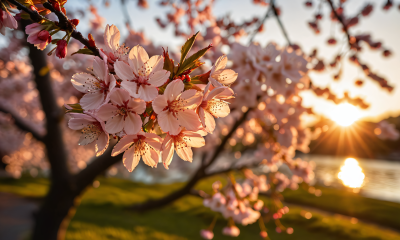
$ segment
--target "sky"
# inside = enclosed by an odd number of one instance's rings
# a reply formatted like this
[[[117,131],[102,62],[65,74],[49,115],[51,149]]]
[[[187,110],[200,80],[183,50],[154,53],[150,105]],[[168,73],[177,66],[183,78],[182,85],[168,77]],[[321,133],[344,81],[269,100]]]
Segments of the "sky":
[[[400,12],[397,5],[388,11],[382,10],[382,6],[386,0],[348,0],[346,4],[346,14],[351,15],[358,11],[368,2],[372,3],[375,8],[371,15],[360,19],[360,24],[350,30],[354,34],[367,32],[372,33],[373,39],[382,41],[384,45],[394,53],[390,58],[383,58],[380,51],[373,51],[366,47],[360,55],[362,60],[372,67],[373,71],[385,77],[396,89],[390,94],[378,86],[375,82],[367,79],[359,68],[345,60],[343,67],[343,75],[340,81],[334,82],[331,77],[334,73],[324,74],[311,73],[310,75],[315,85],[321,87],[329,86],[340,98],[346,90],[353,97],[359,96],[371,105],[369,109],[361,111],[362,117],[375,121],[387,116],[398,116],[400,112],[400,33],[398,25],[400,21]],[[320,56],[328,56],[327,60],[331,60],[343,45],[345,39],[338,25],[332,25],[328,17],[330,12],[326,3],[322,9],[323,18],[321,25],[322,32],[316,36],[306,23],[312,19],[317,10],[317,6],[311,9],[304,6],[304,0],[277,0],[276,3],[282,10],[281,18],[291,41],[298,44],[308,53],[314,48],[318,47]],[[134,30],[143,30],[147,38],[151,39],[156,45],[165,46],[175,49],[186,39],[174,37],[172,25],[163,30],[157,25],[155,18],[160,16],[163,20],[169,8],[158,7],[159,0],[148,0],[150,6],[147,10],[139,9],[136,5],[136,0],[128,0],[127,8]],[[250,0],[216,0],[213,12],[218,17],[228,13],[237,21],[249,20],[254,16],[263,17],[267,8],[252,4]],[[99,7],[99,13],[106,19],[106,23],[116,25],[121,31],[123,36],[127,34],[124,24],[124,19],[119,0],[111,0],[110,7],[105,8],[101,1],[91,1],[69,0],[67,6],[85,7],[91,2]],[[263,46],[272,41],[284,46],[286,42],[275,19],[270,17],[264,26],[264,31],[256,36],[255,40]],[[335,104],[317,97],[310,92],[303,95],[303,106],[308,107],[313,107],[316,112],[328,116],[335,111]],[[331,35],[340,41],[335,47],[327,46],[326,41]],[[355,87],[354,82],[358,78],[366,80],[362,87]],[[85,24],[80,24],[77,29],[84,32],[88,30],[87,19]],[[248,39],[243,39],[243,44],[247,43]]]

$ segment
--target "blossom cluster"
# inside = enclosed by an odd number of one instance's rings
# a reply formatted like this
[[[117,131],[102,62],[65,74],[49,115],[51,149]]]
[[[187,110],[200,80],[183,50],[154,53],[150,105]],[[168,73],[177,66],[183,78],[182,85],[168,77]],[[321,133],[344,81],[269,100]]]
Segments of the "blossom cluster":
[[[104,37],[106,47],[100,50],[102,58],[95,57],[92,68],[89,73],[78,73],[73,76],[71,82],[76,89],[84,94],[78,104],[65,105],[71,117],[69,127],[75,130],[81,130],[83,134],[78,144],[83,145],[96,141],[96,151],[98,156],[104,153],[108,146],[110,134],[121,139],[114,148],[112,153],[112,157],[124,152],[123,161],[126,168],[131,171],[135,168],[141,157],[148,166],[157,167],[160,157],[166,169],[170,164],[175,151],[184,161],[192,161],[193,155],[191,148],[204,146],[205,142],[203,137],[209,133],[213,133],[215,126],[215,118],[225,117],[230,113],[229,102],[235,93],[228,86],[236,80],[238,74],[229,69],[225,69],[227,61],[227,56],[221,56],[212,68],[207,84],[192,84],[189,73],[201,64],[195,54],[185,60],[185,56],[181,56],[181,62],[176,73],[173,66],[169,70],[167,65],[172,62],[166,51],[163,56],[156,55],[150,58],[142,46],[136,46],[129,50],[125,45],[119,45],[120,33],[116,27],[107,25]],[[185,49],[186,43],[182,49],[182,55],[186,54],[191,49]],[[187,40],[193,42],[196,36]]]

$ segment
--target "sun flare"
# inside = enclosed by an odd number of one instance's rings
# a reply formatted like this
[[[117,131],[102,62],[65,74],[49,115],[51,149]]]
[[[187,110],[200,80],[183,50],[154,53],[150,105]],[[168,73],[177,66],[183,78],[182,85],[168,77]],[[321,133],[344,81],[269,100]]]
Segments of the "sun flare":
[[[344,127],[349,126],[359,119],[360,119],[362,115],[359,109],[353,105],[348,103],[341,103],[343,104],[336,105],[334,110],[330,113],[330,118],[339,125]]]
[[[364,181],[365,175],[362,171],[362,168],[358,165],[358,161],[356,159],[352,158],[347,158],[343,166],[341,166],[341,170],[338,174],[338,178],[342,180],[343,184],[351,188],[360,188],[362,185]]]

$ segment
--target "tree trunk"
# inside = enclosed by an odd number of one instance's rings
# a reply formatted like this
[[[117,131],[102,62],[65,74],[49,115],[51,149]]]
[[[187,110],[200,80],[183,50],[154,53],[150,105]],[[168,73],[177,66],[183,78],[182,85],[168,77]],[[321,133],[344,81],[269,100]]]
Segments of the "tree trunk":
[[[77,204],[77,195],[66,186],[58,186],[54,184],[51,186],[43,204],[38,212],[34,216],[35,222],[33,230],[32,240],[61,240],[65,238],[65,234],[70,221],[74,215]]]

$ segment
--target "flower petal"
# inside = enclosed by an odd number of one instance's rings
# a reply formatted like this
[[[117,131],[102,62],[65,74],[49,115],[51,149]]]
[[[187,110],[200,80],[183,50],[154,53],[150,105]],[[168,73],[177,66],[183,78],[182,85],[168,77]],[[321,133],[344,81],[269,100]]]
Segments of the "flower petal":
[[[109,145],[109,135],[103,132],[98,138],[96,142],[96,148],[95,146],[96,153],[96,157],[100,156],[101,155],[105,152]]]
[[[214,130],[216,125],[214,117],[207,111],[204,111],[205,124],[204,126],[207,132],[212,133]]]
[[[116,115],[107,120],[105,127],[107,132],[112,134],[115,133],[120,132],[124,127],[124,120],[122,116],[118,115]]]
[[[199,134],[195,132],[189,131],[184,131],[185,138],[184,138],[186,142],[189,147],[194,147],[198,148],[203,146],[205,145],[205,141],[203,137]]]
[[[183,145],[179,146],[181,145],[177,145],[179,144],[175,145],[175,150],[177,154],[182,160],[192,162],[193,158],[193,153],[191,147],[186,147]]]
[[[106,66],[104,65],[104,61],[98,57],[95,57],[94,61],[93,62],[93,69],[94,73],[99,79],[104,80],[105,80],[106,76],[105,74],[106,72]]]
[[[183,80],[177,79],[168,84],[164,92],[164,94],[170,102],[174,100],[181,94],[184,89],[184,85],[182,81]]]
[[[184,127],[188,130],[196,131],[197,130],[201,127],[201,123],[198,116],[195,111],[191,110],[184,110],[186,111],[181,111],[177,113],[178,120],[180,125]]]
[[[185,100],[184,107],[188,109],[194,109],[198,107],[202,100],[202,93],[193,89],[191,89],[186,91],[181,94],[180,98]]]
[[[158,95],[158,90],[155,86],[147,85],[141,85],[139,89],[139,98],[143,99],[145,101],[151,101],[155,99]]]
[[[228,59],[226,55],[222,55],[224,56],[219,57],[216,62],[214,66],[215,66],[215,71],[217,71],[221,69],[225,69]]]
[[[132,69],[129,65],[122,61],[117,60],[114,64],[114,68],[117,76],[121,79],[125,81],[129,81],[130,80],[135,79],[135,76]]]
[[[86,73],[77,73],[73,75],[71,81],[74,87],[79,91],[83,93],[87,93],[96,89],[96,86],[94,84],[98,82],[98,81],[95,77],[90,74]]]
[[[140,155],[139,154],[135,154],[136,149],[134,148],[137,146],[133,146],[130,148],[124,153],[123,158],[123,163],[126,168],[129,172],[132,172],[134,168],[135,169],[138,164],[140,159]]]
[[[142,114],[145,111],[146,107],[146,103],[141,99],[130,99],[130,100],[127,105],[133,111],[138,114]]]
[[[112,151],[111,156],[116,156],[125,151],[133,144],[135,139],[137,139],[137,136],[135,135],[127,135],[120,139],[120,140],[114,147]]]
[[[118,110],[119,109],[115,106],[111,104],[106,104],[102,106],[101,106],[99,110],[96,115],[100,120],[105,121],[106,121],[117,114]]]
[[[71,128],[73,130],[79,130],[87,126],[87,125],[94,124],[92,123],[97,121],[95,119],[91,120],[86,118],[71,118],[68,123],[69,128]],[[86,114],[81,114],[84,115]]]
[[[153,109],[155,113],[160,114],[163,110],[165,108],[168,106],[167,99],[168,98],[164,95],[160,95],[154,99],[152,103]]]
[[[124,90],[125,89],[115,88],[110,94],[110,98],[111,102],[115,105],[122,105],[129,100],[130,100],[130,96],[128,91]]]
[[[212,76],[212,78],[214,78],[220,83],[224,85],[229,85],[233,83],[237,78],[238,74],[234,71],[230,69],[226,69],[222,70],[219,70],[215,72]]]
[[[135,98],[139,98],[140,95],[137,92],[137,83],[128,81],[122,81],[121,84],[121,88],[127,90],[129,92],[130,96]]]
[[[161,144],[162,138],[157,135],[158,134],[150,133],[145,133],[146,138],[145,141],[152,147],[157,151],[161,151]]]
[[[94,93],[88,93],[83,96],[80,100],[80,104],[83,109],[86,110],[91,110],[99,108],[104,102],[105,100],[105,94],[100,92],[96,92]]]
[[[159,161],[159,152],[156,151],[150,148],[150,149],[146,151],[144,155],[142,155],[142,159],[145,164],[152,167],[156,167]]]
[[[140,130],[142,126],[142,122],[140,116],[134,113],[129,112],[127,118],[125,119],[124,128],[125,132],[129,135],[137,134]]]
[[[158,114],[157,119],[159,121],[157,121],[159,125],[164,132],[168,132],[172,135],[175,135],[179,133],[179,124],[178,120],[173,114],[168,111],[162,111],[162,112]]]
[[[162,56],[158,55],[154,55],[147,61],[148,65],[152,68],[152,71],[153,73],[159,71],[163,69],[164,62],[164,58]]]
[[[162,86],[168,79],[170,75],[170,72],[165,70],[159,70],[161,71],[152,72],[154,73],[150,74],[148,82],[153,85],[157,87]]]
[[[162,151],[162,160],[163,164],[166,169],[169,169],[169,167],[168,167],[172,161],[174,152],[174,142],[170,135],[168,133],[164,140],[161,147]]]

